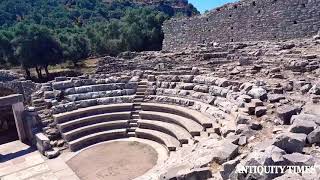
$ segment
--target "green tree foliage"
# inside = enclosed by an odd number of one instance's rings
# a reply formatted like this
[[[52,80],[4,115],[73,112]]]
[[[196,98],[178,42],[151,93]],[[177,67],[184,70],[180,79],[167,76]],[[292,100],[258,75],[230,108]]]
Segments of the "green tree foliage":
[[[35,68],[40,78],[42,77],[42,69],[48,74],[48,65],[54,65],[63,61],[72,61],[76,66],[79,61],[92,55],[96,56],[109,55],[116,55],[121,52],[126,51],[160,50],[162,45],[163,35],[161,28],[163,22],[171,17],[184,15],[189,16],[200,13],[191,5],[185,0],[162,0],[160,3],[151,5],[139,5],[130,0],[114,0],[108,3],[102,0],[2,0],[0,3],[0,64],[8,64],[15,65],[20,64],[25,70],[28,76],[30,68]],[[180,5],[186,4],[184,9],[179,8],[179,11],[172,7],[174,5]]]
[[[36,68],[37,73],[39,78],[42,78],[42,69],[44,69],[48,76],[48,66],[57,64],[61,62],[62,58],[62,49],[59,42],[56,40],[48,28],[38,25],[31,25],[19,24],[15,30],[15,38],[11,42],[14,48],[14,53],[20,63],[25,70],[27,75],[30,76],[29,68]]]

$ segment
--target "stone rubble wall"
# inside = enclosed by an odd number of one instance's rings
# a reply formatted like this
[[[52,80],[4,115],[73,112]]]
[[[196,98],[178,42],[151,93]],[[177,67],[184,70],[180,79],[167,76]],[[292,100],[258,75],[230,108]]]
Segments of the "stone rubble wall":
[[[320,28],[320,13],[319,15],[320,4],[320,0],[288,0],[284,1],[270,0],[247,0],[228,4],[203,15],[190,18],[174,19],[164,22],[163,29],[165,37],[163,43],[163,50],[169,50],[180,49],[188,47],[192,47],[198,44],[213,42],[232,42],[249,41],[272,40],[278,40],[300,38],[311,37],[317,34]]]
[[[0,88],[9,89],[13,91],[14,93],[18,94],[22,94],[24,98],[24,101],[28,103],[31,102],[31,94],[35,91],[36,87],[36,83],[33,82],[29,80],[25,81],[15,80],[14,81],[2,82],[0,82]]]

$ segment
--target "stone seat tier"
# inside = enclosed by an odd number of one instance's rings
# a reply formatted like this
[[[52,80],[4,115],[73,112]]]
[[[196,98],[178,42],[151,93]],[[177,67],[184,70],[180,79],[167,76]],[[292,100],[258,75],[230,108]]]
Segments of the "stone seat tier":
[[[76,129],[81,127],[104,122],[109,122],[119,120],[129,120],[131,115],[131,112],[117,112],[115,113],[111,113],[95,115],[77,119],[63,123],[57,125],[58,128],[61,133],[62,133]]]
[[[233,120],[234,118],[233,116],[222,111],[217,107],[198,100],[197,100],[186,98],[175,97],[169,96],[150,95],[146,98],[154,102],[161,103],[178,105],[179,106],[183,106],[190,107],[196,110],[209,115],[216,119],[214,121],[213,123],[223,120]]]
[[[121,89],[135,89],[135,88],[137,84],[134,82],[129,82],[127,83],[115,83],[99,84],[85,85],[74,87],[74,85],[70,87],[65,89],[65,95],[77,94],[84,93],[94,92],[101,91],[107,91]]]
[[[91,92],[85,93],[77,93],[65,96],[65,100],[66,99],[70,101],[78,101],[92,99],[101,98],[112,97],[123,96],[127,96],[134,95],[136,91],[135,89],[117,89],[119,90],[104,91]]]
[[[183,128],[175,124],[164,122],[151,120],[147,120],[141,119],[143,120],[138,120],[138,126],[139,128],[148,129],[159,131],[170,135],[173,136],[179,140],[181,144],[187,144],[192,138],[191,134]]]
[[[175,138],[174,137],[162,132],[156,131],[154,130],[137,128],[135,132],[136,136],[136,137],[140,138],[149,139],[165,145],[168,149],[170,151],[174,151],[179,147],[181,146],[180,142]]]
[[[127,136],[127,129],[114,129],[116,130],[112,130],[100,132],[88,135],[80,138],[73,141],[68,142],[70,150],[72,151],[76,151],[88,146],[101,142],[109,140],[119,139],[122,138],[126,138]]]
[[[131,111],[133,107],[133,104],[131,103],[122,103],[124,104],[120,104],[102,105],[94,106],[80,109],[69,112],[62,113],[54,115],[53,116],[54,119],[57,124],[59,124],[72,120],[83,117],[100,114],[112,112],[116,112]]]
[[[200,132],[204,131],[204,128],[202,126],[202,125],[191,119],[183,117],[178,115],[167,113],[152,111],[142,111],[140,112],[140,116],[142,119],[155,120],[160,121],[177,124],[178,125],[186,129],[192,136],[196,136],[200,135]]]
[[[142,103],[141,106],[143,111],[152,111],[163,112],[167,113],[174,114],[188,118],[193,120],[197,122],[203,126],[203,127],[208,128],[212,127],[213,120],[212,120],[207,116],[197,111],[190,109],[173,105],[162,104],[152,103]]]
[[[72,141],[87,135],[99,132],[111,130],[116,129],[123,129],[128,128],[129,122],[129,120],[115,120],[117,121],[105,122],[99,123],[81,127],[64,133],[63,132],[62,136],[67,142]]]

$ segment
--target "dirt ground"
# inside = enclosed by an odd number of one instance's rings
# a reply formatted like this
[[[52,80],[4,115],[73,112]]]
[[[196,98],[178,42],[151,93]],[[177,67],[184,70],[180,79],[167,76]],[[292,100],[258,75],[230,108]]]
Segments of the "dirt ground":
[[[111,143],[101,144],[88,149],[81,152],[67,162],[71,169],[78,175],[80,179],[85,180],[91,180],[95,179],[100,180],[130,180],[142,175],[152,168],[157,162],[158,157],[157,153],[151,146],[144,144],[136,142],[113,142]]]

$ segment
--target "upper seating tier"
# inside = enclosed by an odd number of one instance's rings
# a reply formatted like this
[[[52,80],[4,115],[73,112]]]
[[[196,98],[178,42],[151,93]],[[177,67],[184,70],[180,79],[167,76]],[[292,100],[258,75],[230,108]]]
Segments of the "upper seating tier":
[[[138,126],[139,128],[155,130],[163,132],[167,134],[169,134],[177,138],[182,144],[187,143],[188,143],[188,141],[192,139],[192,137],[190,133],[186,130],[178,125],[175,124],[158,121],[151,120],[147,120],[141,119],[143,120],[138,120]]]
[[[63,133],[74,129],[89,125],[104,122],[106,122],[118,120],[129,120],[131,116],[131,112],[114,112],[116,113],[111,113],[95,115],[81,118],[65,122],[57,125],[58,129]]]
[[[122,103],[124,104],[120,104],[102,105],[94,106],[80,109],[69,112],[62,113],[54,115],[53,116],[54,119],[57,124],[59,124],[72,120],[83,117],[100,114],[106,113],[117,112],[131,111],[133,108],[133,104],[131,103]]]
[[[173,105],[162,104],[154,103],[142,103],[141,106],[142,110],[147,111],[155,111],[162,112],[179,115],[193,120],[201,124],[203,127],[208,128],[212,127],[212,123],[215,122],[212,120],[207,116],[197,111],[186,108]]]
[[[181,146],[180,142],[175,138],[169,135],[158,131],[146,129],[137,128],[135,132],[137,137],[142,138],[153,140],[160,143],[165,145],[168,149],[170,151],[174,151],[179,147]]]
[[[141,111],[140,113],[140,117],[143,119],[154,120],[167,122],[176,124],[184,128],[189,131],[191,135],[196,136],[200,135],[200,131],[201,133],[204,129],[200,124],[193,120],[177,115],[167,113],[152,111]]]

